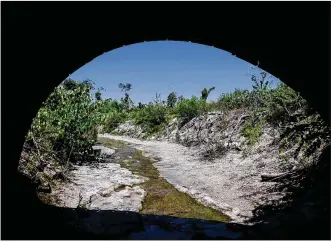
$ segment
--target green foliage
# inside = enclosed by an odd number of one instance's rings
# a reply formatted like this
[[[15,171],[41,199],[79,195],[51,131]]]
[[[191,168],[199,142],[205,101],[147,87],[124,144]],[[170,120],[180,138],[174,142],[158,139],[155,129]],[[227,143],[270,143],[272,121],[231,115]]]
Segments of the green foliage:
[[[177,94],[174,92],[172,92],[168,95],[167,100],[167,106],[172,108],[173,107],[174,107],[177,101]]]
[[[121,83],[117,86],[121,89],[121,91],[125,92],[129,92],[132,88],[132,84],[128,83],[125,84]]]
[[[211,91],[212,91],[216,88],[214,87],[211,88],[207,90],[205,87],[201,92],[201,99],[205,101],[206,101]]]
[[[225,93],[220,96],[217,102],[220,109],[227,110],[239,109],[248,107],[250,104],[251,95],[249,91],[247,90],[234,89],[236,90],[232,93]]]
[[[74,158],[80,153],[88,152],[96,139],[96,128],[105,121],[107,115],[105,107],[110,102],[99,100],[93,101],[92,97],[90,93],[93,88],[92,82],[88,80],[80,83],[72,80],[65,80],[60,86],[55,89],[44,103],[34,119],[26,139],[27,143],[31,140],[38,143],[40,148],[47,152],[56,152],[60,159],[65,159]]]
[[[128,120],[134,120],[135,124],[140,125],[147,136],[154,135],[162,131],[170,120],[176,117],[181,121],[180,127],[184,125],[194,118],[204,114],[209,111],[214,110],[228,111],[241,109],[250,117],[245,123],[240,135],[247,138],[249,145],[253,146],[259,139],[266,123],[276,125],[281,132],[280,147],[286,149],[297,146],[295,157],[304,153],[306,159],[315,154],[330,142],[330,130],[317,114],[310,109],[305,101],[299,94],[285,84],[281,83],[275,88],[270,88],[267,73],[261,72],[259,77],[254,74],[251,78],[253,91],[236,89],[234,92],[222,94],[217,101],[207,102],[208,96],[215,87],[209,89],[205,88],[201,91],[201,97],[184,98],[173,91],[169,94],[166,100],[162,100],[157,92],[154,100],[148,104],[139,103],[135,106],[129,95],[132,85],[128,83],[118,85],[125,96],[118,101],[110,98],[103,100],[100,88],[92,96],[93,84],[90,80],[79,82],[69,79],[64,81],[61,85],[54,90],[42,106],[34,119],[26,139],[25,146],[30,146],[28,151],[32,151],[31,160],[47,160],[54,157],[64,163],[87,159],[92,155],[91,149],[97,138],[97,129],[102,125],[105,132],[113,132],[122,123]],[[205,157],[211,159],[222,156],[228,149],[220,144],[211,147],[204,152]],[[34,163],[27,163],[27,169],[33,173],[39,171]],[[285,162],[290,158],[283,153],[279,156]],[[186,143],[181,139],[178,131],[176,137],[177,142]],[[249,155],[250,146],[243,151],[244,155]],[[219,123],[223,126],[227,126],[227,123]]]
[[[253,91],[236,89],[234,92],[230,93],[222,94],[217,101],[217,105],[219,109],[223,110],[246,109],[251,111],[256,114],[264,117],[264,119],[271,123],[276,123],[287,120],[293,113],[300,109],[306,109],[307,105],[304,99],[292,89],[283,83],[281,83],[275,88],[271,89],[267,80],[267,75],[265,72],[261,72],[261,77],[257,78],[254,74],[251,78]]]
[[[121,98],[121,103],[123,107],[125,110],[129,110],[133,105],[133,102],[130,97],[128,92],[132,89],[132,84],[128,83],[125,84],[121,83],[117,86],[122,90],[120,91],[124,92],[124,98]]]
[[[130,97],[128,93],[125,93],[124,96],[124,98],[121,98],[120,103],[121,101],[121,107],[122,105],[123,109],[128,111],[129,110],[133,107],[133,102]]]
[[[65,79],[67,80],[63,81],[62,85],[64,89],[69,90],[74,90],[80,85],[77,82],[71,79]]]
[[[273,89],[269,88],[269,83],[266,79],[267,74],[265,72],[261,72],[261,77],[258,82],[254,75],[252,78],[253,86],[254,90],[251,94],[251,109],[263,116],[268,122],[272,123],[287,122],[294,113],[298,111],[303,110],[308,108],[306,101],[296,92],[288,86],[283,83],[279,83],[277,87]]]
[[[111,132],[119,126],[119,125],[127,120],[129,116],[128,113],[127,113],[123,111],[118,111],[114,110],[113,112],[109,113],[108,117],[107,118],[105,130],[107,132]]]
[[[102,101],[102,95],[101,91],[105,90],[105,89],[101,87],[102,88],[98,88],[97,92],[95,92],[94,96],[96,101]]]
[[[109,100],[108,111],[110,112],[114,111],[119,112],[123,111],[124,109],[123,103],[120,102],[116,100]]]
[[[273,89],[268,92],[268,97],[264,103],[262,108],[266,115],[267,119],[271,122],[274,120],[281,120],[286,121],[293,114],[298,110],[302,110],[308,108],[306,101],[297,93],[292,89],[286,85],[282,83],[280,83],[277,88]]]
[[[205,101],[194,96],[190,99],[181,99],[177,104],[175,107],[175,111],[174,112],[180,117],[182,121],[182,125],[186,124],[188,122],[195,117],[199,116],[201,114],[206,111],[207,111],[207,106],[208,106]]]
[[[264,123],[263,120],[259,120],[258,122],[254,122],[252,119],[248,119],[245,124],[241,134],[248,139],[248,143],[251,145],[254,145],[258,140],[262,133],[262,128]]]
[[[300,112],[298,112],[294,115],[292,120],[288,120],[285,124],[282,125],[283,132],[281,134],[281,139],[280,146],[284,148],[289,148],[293,147],[293,144],[298,144],[294,154],[295,158],[301,153],[303,154],[305,158],[309,157],[315,153],[316,151],[321,149],[321,147],[326,146],[330,143],[330,129],[327,125],[316,112],[310,113],[312,110],[307,109]]]
[[[97,101],[101,101],[102,99],[102,97],[100,96],[102,96],[100,91],[99,91],[95,93],[95,98]]]
[[[145,105],[140,102],[138,104],[138,109],[141,109],[145,107]]]
[[[257,91],[266,90],[269,88],[269,81],[267,79],[267,73],[263,71],[260,73],[260,77],[259,79],[256,75],[252,75],[251,78],[251,79],[253,83],[253,89]]]
[[[153,104],[151,103],[147,105],[142,109],[136,112],[134,116],[136,124],[141,125],[147,132],[152,133],[153,133],[153,129],[155,132],[159,126],[166,123],[167,119],[168,110],[167,107],[161,104]]]

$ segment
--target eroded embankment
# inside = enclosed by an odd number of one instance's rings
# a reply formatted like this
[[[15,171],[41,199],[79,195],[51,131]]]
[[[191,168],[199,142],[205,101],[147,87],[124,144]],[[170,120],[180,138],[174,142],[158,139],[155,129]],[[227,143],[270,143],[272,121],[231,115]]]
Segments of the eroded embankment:
[[[259,208],[272,204],[278,204],[284,202],[290,193],[285,187],[281,188],[283,181],[288,183],[294,181],[290,187],[298,186],[298,182],[292,179],[306,177],[307,169],[317,163],[322,152],[327,146],[329,142],[328,136],[317,129],[326,130],[322,124],[313,122],[314,118],[298,117],[296,123],[270,123],[263,119],[255,121],[255,114],[248,110],[238,109],[239,110],[209,112],[194,118],[183,125],[181,118],[174,118],[162,129],[152,135],[142,126],[137,125],[134,120],[125,121],[112,131],[112,135],[106,134],[101,136],[133,143],[138,148],[154,157],[159,157],[160,161],[154,164],[164,178],[179,190],[188,194],[203,204],[220,210],[237,222],[247,222]],[[303,115],[299,109],[297,115]]]

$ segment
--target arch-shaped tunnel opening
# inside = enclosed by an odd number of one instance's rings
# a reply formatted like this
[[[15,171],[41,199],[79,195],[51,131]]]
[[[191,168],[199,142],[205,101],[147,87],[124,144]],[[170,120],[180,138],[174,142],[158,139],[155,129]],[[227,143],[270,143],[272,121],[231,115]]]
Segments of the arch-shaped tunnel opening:
[[[309,189],[301,195],[302,191],[315,182],[317,175],[307,176],[308,171],[321,169],[321,153],[329,148],[329,129],[317,112],[296,92],[278,79],[256,66],[252,66],[229,53],[213,47],[189,42],[167,40],[138,43],[119,48],[99,56],[73,73],[55,89],[46,100],[34,119],[25,141],[19,164],[19,171],[36,183],[38,198],[54,210],[63,208],[62,214],[70,214],[62,224],[76,234],[78,230],[86,236],[130,238],[197,238],[239,238],[255,231],[266,236],[274,224],[320,216],[325,202],[314,205],[316,197],[325,189]],[[288,232],[284,225],[272,229],[285,236]],[[180,227],[170,226],[164,227],[164,223],[181,223]],[[314,204],[313,208],[303,211],[307,203]],[[83,222],[77,220],[73,215],[80,217],[85,213]],[[254,224],[253,229],[246,227],[250,223]],[[237,232],[231,226],[238,226]],[[120,217],[123,221],[115,222]],[[259,206],[251,206],[255,202]]]
[[[190,41],[216,47],[225,50],[254,65],[259,63],[259,66],[280,79],[302,95],[313,107],[319,111],[325,120],[329,120],[328,107],[328,92],[327,85],[322,83],[319,87],[311,82],[314,77],[315,73],[311,72],[305,73],[299,72],[297,66],[305,67],[305,70],[309,66],[300,53],[302,49],[292,47],[291,51],[282,50],[274,45],[272,48],[265,43],[257,42],[253,43],[246,37],[242,36],[248,32],[243,29],[237,30],[235,35],[233,30],[224,26],[224,33],[232,34],[231,38],[221,40],[221,38],[216,41],[206,38],[207,34],[191,34],[174,32],[170,33],[170,31],[158,34],[155,31],[153,36],[146,37],[146,32],[142,33],[132,32],[131,39],[125,36],[115,38],[112,48],[109,48],[109,38],[102,39],[98,34],[101,40],[98,44],[95,44],[94,49],[84,51],[68,39],[68,45],[71,49],[71,55],[67,55],[67,58],[61,62],[53,60],[56,65],[63,67],[62,72],[56,73],[49,78],[50,82],[45,84],[43,88],[37,91],[38,83],[33,81],[28,85],[26,84],[21,85],[29,91],[29,95],[20,91],[19,92],[21,100],[25,98],[31,102],[31,107],[27,108],[28,112],[24,116],[22,112],[15,114],[14,119],[19,118],[24,124],[17,128],[17,135],[12,135],[13,144],[20,140],[20,144],[15,145],[15,151],[10,159],[12,163],[8,165],[9,170],[13,171],[12,180],[16,191],[22,191],[17,194],[7,189],[9,196],[22,198],[25,204],[16,203],[15,210],[19,211],[18,214],[25,214],[29,217],[33,216],[36,211],[43,211],[40,221],[35,223],[40,226],[40,237],[46,238],[47,235],[57,230],[64,232],[58,234],[61,238],[66,236],[66,233],[72,234],[72,230],[62,224],[68,220],[82,219],[83,217],[71,212],[60,213],[57,209],[53,210],[48,207],[44,207],[34,200],[35,186],[25,185],[29,183],[20,175],[15,173],[17,168],[17,161],[14,157],[16,153],[18,158],[24,140],[24,136],[29,128],[32,119],[39,109],[41,104],[61,81],[84,64],[103,53],[112,49],[126,45],[152,40],[160,40],[169,39]],[[239,225],[233,225],[233,231],[245,231],[246,235],[253,237],[260,233],[262,238],[268,236],[263,233],[264,227],[258,227],[257,232],[253,232],[246,228]],[[323,217],[320,221],[318,218],[313,218],[309,224],[317,223],[321,225],[319,229],[325,233],[321,236],[327,236],[328,219]],[[26,48],[27,44],[32,44],[32,40],[28,39],[26,44],[21,46],[14,52],[13,56],[18,56],[23,53],[27,56],[31,56],[32,52]],[[128,219],[132,222],[136,221],[135,213],[128,213],[124,216],[113,215],[107,215],[114,219],[119,219],[123,218]],[[26,235],[32,237],[38,237],[35,232],[31,231],[32,224],[30,228],[26,219],[22,219],[22,224],[26,224],[24,230]],[[321,170],[316,170],[317,177],[324,177],[324,180],[313,184],[328,183],[329,174],[320,175]],[[284,232],[283,237],[293,237],[298,238],[298,234],[292,235],[288,227],[282,230]],[[294,37],[286,40],[276,39],[280,43],[286,43],[289,45],[296,42]],[[50,50],[49,56],[63,56],[64,52],[60,51]],[[49,67],[47,63],[37,62],[47,73],[53,68]],[[51,226],[46,226],[39,222],[45,218]],[[16,219],[12,218],[8,220],[8,226],[15,223]],[[55,41],[64,42],[50,33],[48,37],[53,37]],[[320,91],[321,95],[317,97],[312,90],[316,90]],[[273,22],[272,26],[275,27],[275,33],[280,30]],[[320,193],[328,191],[323,185],[323,190],[317,191]],[[22,67],[29,75],[34,73]],[[326,161],[329,156],[326,152],[323,161]],[[82,40],[82,44],[87,44],[89,40]],[[321,73],[317,73],[315,77],[323,77]],[[44,54],[40,54],[39,57],[47,59]],[[19,33],[13,33],[13,36],[20,37]],[[302,223],[298,228],[307,228]],[[16,103],[17,110],[23,110]],[[308,51],[307,56],[312,56],[312,52]],[[81,30],[79,26],[76,30],[77,34]],[[14,43],[18,43],[19,38],[15,38]],[[328,62],[324,62],[320,66],[327,65]],[[16,181],[21,179],[25,180],[21,183]],[[292,15],[293,11],[289,11],[288,15]],[[222,229],[224,225],[220,225],[219,229]],[[326,41],[329,38],[320,38]],[[36,80],[41,80],[41,77],[37,77]],[[311,41],[311,36],[306,38]],[[308,231],[309,236],[314,236]],[[22,10],[22,16],[26,16]],[[308,210],[308,216],[312,214]],[[84,233],[78,229],[78,233]],[[283,56],[289,57],[284,60]],[[75,233],[72,237],[77,238]],[[46,217],[53,217],[53,220]],[[242,16],[247,16],[243,12]],[[266,48],[261,48],[261,46],[266,46]],[[312,68],[316,66],[312,63]],[[308,204],[303,204],[305,208]],[[316,35],[320,34],[315,31]],[[20,11],[17,7],[16,11]],[[286,12],[283,16],[287,16]],[[262,211],[255,211],[258,213]]]

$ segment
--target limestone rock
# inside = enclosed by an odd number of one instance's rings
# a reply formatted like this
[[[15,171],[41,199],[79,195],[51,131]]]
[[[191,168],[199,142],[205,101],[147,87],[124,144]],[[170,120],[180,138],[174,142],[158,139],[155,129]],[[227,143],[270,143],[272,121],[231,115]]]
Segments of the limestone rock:
[[[37,190],[40,192],[47,193],[51,193],[52,191],[50,184],[47,182],[43,182],[45,183],[41,183],[38,187]]]
[[[99,155],[107,157],[113,154],[114,152],[115,154],[115,150],[110,148],[99,145],[94,145],[96,146],[92,146],[92,149],[98,152],[99,154]]]
[[[111,210],[134,211],[140,211],[145,194],[145,192],[141,187],[137,186],[132,187],[133,185],[142,183],[149,179],[135,174],[127,169],[121,167],[120,164],[108,163],[99,163],[98,166],[84,165],[79,166],[75,165],[74,169],[70,172],[70,176],[73,182],[69,182],[64,186],[57,187],[53,193],[61,207],[67,207],[76,208],[78,204],[88,205],[88,209],[95,210]],[[115,189],[119,187],[124,187],[124,189]]]
[[[100,195],[103,197],[109,197],[110,196],[113,191],[114,193],[114,186],[112,186],[108,188],[102,191],[101,191]]]

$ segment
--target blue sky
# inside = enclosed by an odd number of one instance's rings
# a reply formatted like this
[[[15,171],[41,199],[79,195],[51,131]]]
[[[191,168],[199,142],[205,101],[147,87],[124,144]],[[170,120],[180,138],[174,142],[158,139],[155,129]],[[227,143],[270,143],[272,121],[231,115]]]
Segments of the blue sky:
[[[104,98],[120,99],[123,95],[118,87],[118,83],[132,83],[132,89],[130,93],[132,99],[135,103],[139,102],[146,103],[152,100],[155,96],[156,92],[161,93],[161,98],[165,99],[170,92],[174,91],[185,97],[190,97],[193,95],[200,96],[201,90],[205,87],[209,88],[215,85],[215,89],[210,95],[208,100],[214,100],[218,98],[220,94],[232,91],[236,88],[245,89],[251,89],[251,82],[248,75],[250,64],[236,57],[225,51],[209,46],[194,43],[178,41],[154,41],[135,44],[119,48],[106,53],[94,59],[70,75],[69,78],[79,81],[89,79],[95,82],[95,87],[103,87],[106,89],[103,93]]]

